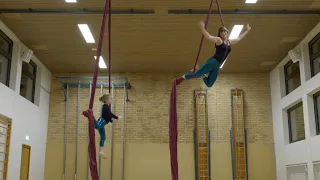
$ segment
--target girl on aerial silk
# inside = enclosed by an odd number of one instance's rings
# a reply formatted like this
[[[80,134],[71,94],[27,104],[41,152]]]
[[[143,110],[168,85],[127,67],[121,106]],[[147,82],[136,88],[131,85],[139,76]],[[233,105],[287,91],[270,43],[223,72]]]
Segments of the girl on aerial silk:
[[[110,94],[105,94],[99,98],[99,101],[104,104],[102,106],[101,116],[98,120],[94,120],[94,125],[96,130],[97,129],[100,135],[100,144],[99,142],[100,149],[99,154],[105,158],[106,158],[106,156],[104,152],[104,143],[106,139],[105,125],[107,125],[110,121],[111,123],[113,122],[112,117],[113,119],[117,119],[121,118],[121,116],[117,116],[112,113],[111,110],[110,106],[112,99]]]
[[[205,83],[207,87],[212,87],[216,80],[219,72],[220,67],[224,62],[231,51],[231,44],[234,44],[238,42],[244,38],[252,28],[248,25],[246,25],[246,31],[237,38],[236,39],[228,40],[229,32],[225,27],[220,27],[218,30],[218,36],[213,36],[209,34],[205,28],[205,25],[203,21],[200,21],[199,23],[201,31],[206,38],[207,39],[215,44],[216,51],[215,55],[214,55],[207,60],[200,68],[199,68],[198,64],[196,67],[196,71],[192,74],[193,70],[192,70],[181,77],[177,79],[177,85],[179,84],[186,79],[197,78],[202,77],[204,82]]]

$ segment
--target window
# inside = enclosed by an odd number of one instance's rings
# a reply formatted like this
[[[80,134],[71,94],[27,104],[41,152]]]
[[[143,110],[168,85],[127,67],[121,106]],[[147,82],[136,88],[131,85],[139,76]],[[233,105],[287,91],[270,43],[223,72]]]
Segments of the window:
[[[294,165],[287,165],[286,170],[287,168],[287,180],[308,180],[308,174],[306,170],[308,169],[308,168],[307,164],[302,163],[304,164]]]
[[[301,85],[300,76],[299,63],[300,62],[294,63],[291,61],[290,61],[284,66],[285,74],[285,80],[286,90],[286,94],[288,94],[294,90]]]
[[[288,115],[289,134],[289,139],[290,143],[305,139],[305,134],[303,109],[302,102],[294,106],[287,111]]]
[[[8,37],[0,30],[0,83],[4,84],[8,86],[9,86],[9,82],[11,65],[12,51],[13,45],[13,41]]]
[[[319,73],[320,71],[320,32],[316,37],[309,42],[309,50],[311,65],[311,73],[312,77]]]
[[[32,61],[31,61],[28,63],[27,63],[23,61],[21,78],[20,93],[20,95],[24,97],[34,103],[35,86],[36,80],[36,72],[37,68],[36,64]]]
[[[320,133],[320,121],[319,123],[320,119],[320,91],[316,93],[313,97],[314,97],[314,102],[315,114],[316,126],[316,130],[318,136]]]
[[[315,180],[319,180],[320,178],[320,165],[318,160],[318,162],[316,161],[313,162],[314,170],[314,176]]]

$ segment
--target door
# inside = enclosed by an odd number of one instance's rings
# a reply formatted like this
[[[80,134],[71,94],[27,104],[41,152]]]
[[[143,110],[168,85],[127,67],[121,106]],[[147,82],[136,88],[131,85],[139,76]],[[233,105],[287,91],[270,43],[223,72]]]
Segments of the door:
[[[22,144],[24,145],[22,145],[21,161],[20,176],[20,180],[29,180],[29,171],[30,159],[30,155],[31,147],[27,145]]]

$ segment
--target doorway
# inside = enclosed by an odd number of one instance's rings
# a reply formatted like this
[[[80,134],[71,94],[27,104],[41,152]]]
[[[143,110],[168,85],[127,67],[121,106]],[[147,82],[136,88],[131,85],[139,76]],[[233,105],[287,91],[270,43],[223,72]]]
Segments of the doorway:
[[[22,146],[21,161],[20,176],[20,180],[29,180],[29,172],[30,158],[31,146],[30,146],[23,144]]]

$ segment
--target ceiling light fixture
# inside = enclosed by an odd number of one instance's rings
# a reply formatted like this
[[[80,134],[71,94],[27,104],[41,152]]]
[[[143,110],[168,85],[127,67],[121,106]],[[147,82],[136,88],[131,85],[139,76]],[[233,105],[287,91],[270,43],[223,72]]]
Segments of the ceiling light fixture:
[[[106,69],[107,67],[105,62],[102,56],[100,56],[99,65],[100,68],[102,69]],[[98,56],[94,56],[95,60],[97,57]]]
[[[77,3],[77,0],[64,0],[68,3]]]
[[[95,41],[91,32],[88,25],[86,24],[78,24],[78,26],[83,36],[87,43],[95,43]]]
[[[238,38],[244,26],[245,25],[234,25],[234,26],[230,34],[229,38],[230,40]]]
[[[228,56],[220,67],[221,70],[227,60]]]
[[[256,0],[246,0],[246,2],[244,3],[250,4],[254,4],[258,1]]]

